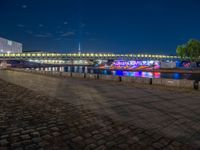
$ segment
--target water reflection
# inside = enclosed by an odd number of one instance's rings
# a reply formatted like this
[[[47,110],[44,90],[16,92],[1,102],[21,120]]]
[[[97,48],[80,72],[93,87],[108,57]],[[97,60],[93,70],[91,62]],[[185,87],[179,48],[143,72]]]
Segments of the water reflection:
[[[40,70],[51,71],[68,72],[75,72],[84,73],[101,74],[107,75],[124,76],[137,77],[154,78],[162,78],[179,79],[185,79],[196,80],[200,80],[200,75],[198,74],[190,74],[172,73],[168,73],[152,72],[135,71],[137,72],[130,71],[116,70],[117,71],[105,70],[99,70],[92,68],[90,68],[86,66],[67,66],[65,67],[48,67],[36,68],[32,68],[30,69]]]
[[[65,72],[65,67],[42,67],[40,68],[31,68],[31,69],[45,71],[54,71]]]
[[[119,70],[117,71],[112,71],[112,75],[123,76],[139,77],[152,78],[160,78],[160,75],[162,75],[158,72],[153,72],[155,73],[151,72],[144,72],[140,71],[136,72],[126,71]]]

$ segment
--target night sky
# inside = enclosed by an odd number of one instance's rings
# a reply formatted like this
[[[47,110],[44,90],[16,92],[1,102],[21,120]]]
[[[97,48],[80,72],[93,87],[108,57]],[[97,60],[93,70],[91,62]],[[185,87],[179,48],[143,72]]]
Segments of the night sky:
[[[77,52],[79,40],[81,43],[83,52],[103,52],[126,53],[152,53],[175,54],[176,46],[184,43],[191,38],[200,39],[200,0],[1,0],[0,9],[0,37],[3,37],[20,42],[24,44],[24,50],[38,50],[54,52]]]

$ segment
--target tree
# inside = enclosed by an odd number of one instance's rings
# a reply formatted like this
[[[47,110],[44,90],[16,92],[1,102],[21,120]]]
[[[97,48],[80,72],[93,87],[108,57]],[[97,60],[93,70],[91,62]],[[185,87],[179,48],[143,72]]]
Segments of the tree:
[[[189,56],[187,57],[189,57],[191,61],[197,61],[199,59],[200,55],[200,41],[196,40],[191,40],[187,43],[187,47],[186,47],[189,54]]]
[[[180,45],[176,47],[178,48],[176,50],[178,57],[179,55],[181,59],[182,59],[187,56],[186,46],[184,45]]]
[[[176,53],[177,51],[177,55],[181,57],[181,59],[186,59],[187,57],[190,61],[194,62],[192,61],[197,61],[200,57],[200,41],[192,39],[193,40],[190,40],[184,45],[177,46]]]

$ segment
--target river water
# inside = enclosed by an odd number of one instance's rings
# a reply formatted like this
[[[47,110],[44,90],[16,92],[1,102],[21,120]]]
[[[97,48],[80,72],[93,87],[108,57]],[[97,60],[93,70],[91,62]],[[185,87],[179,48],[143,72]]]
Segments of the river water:
[[[184,79],[200,81],[200,74],[195,74],[171,73],[152,72],[138,71],[132,71],[114,70],[101,70],[93,68],[82,66],[68,66],[64,67],[54,67],[38,68],[35,69],[39,70],[53,71],[68,72],[74,72],[85,73],[102,74],[107,75],[124,76],[140,77],[153,78],[161,78],[178,79]]]

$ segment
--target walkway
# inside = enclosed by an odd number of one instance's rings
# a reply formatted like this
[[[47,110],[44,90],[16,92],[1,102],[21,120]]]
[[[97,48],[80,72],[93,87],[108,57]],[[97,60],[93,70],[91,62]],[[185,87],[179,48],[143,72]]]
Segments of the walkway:
[[[199,98],[200,92],[169,89],[162,88],[124,85],[112,82],[78,79],[71,78],[63,79],[25,73],[5,71],[0,71],[0,78],[23,87],[20,87],[0,80],[0,150],[9,148],[15,149],[19,148],[30,149],[101,149],[179,149],[194,149],[200,147],[200,100]]]

